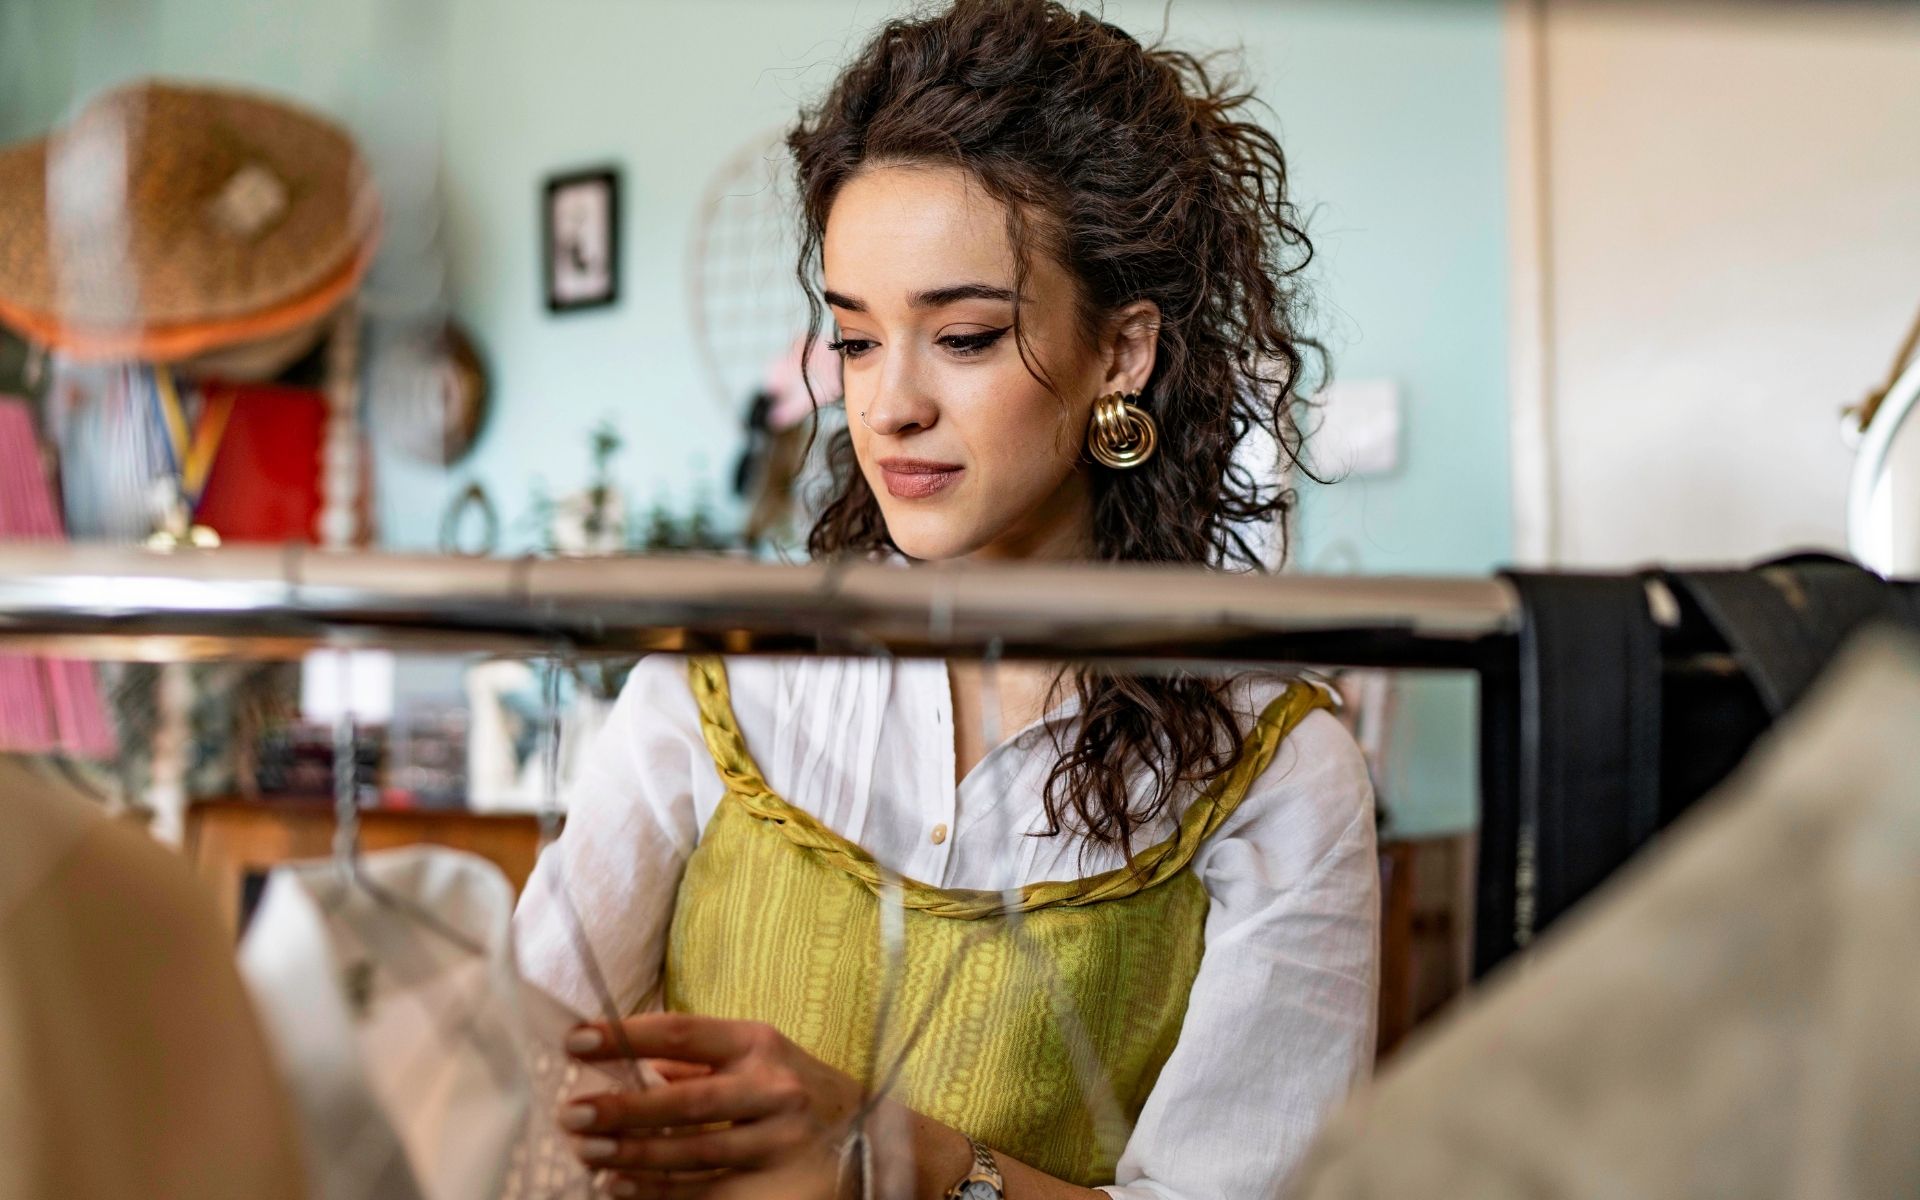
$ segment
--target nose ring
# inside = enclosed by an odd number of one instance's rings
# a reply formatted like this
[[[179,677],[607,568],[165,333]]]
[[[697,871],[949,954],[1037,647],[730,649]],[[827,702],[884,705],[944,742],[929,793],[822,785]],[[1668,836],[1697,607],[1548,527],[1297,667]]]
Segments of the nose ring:
[[[863,426],[872,431],[871,425],[867,423],[865,410],[861,410],[858,415],[859,420]]]

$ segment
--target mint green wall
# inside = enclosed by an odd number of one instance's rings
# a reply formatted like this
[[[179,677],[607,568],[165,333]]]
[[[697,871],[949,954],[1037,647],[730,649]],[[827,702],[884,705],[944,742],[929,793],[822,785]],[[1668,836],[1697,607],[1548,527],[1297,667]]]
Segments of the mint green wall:
[[[1491,0],[1175,0],[1171,30],[1186,45],[1240,47],[1288,155],[1296,193],[1316,247],[1317,321],[1342,379],[1394,379],[1403,397],[1404,453],[1400,469],[1387,478],[1346,480],[1329,489],[1306,484],[1296,561],[1309,568],[1426,573],[1480,572],[1505,562],[1511,553],[1507,433],[1506,222],[1501,6]],[[1110,5],[1136,33],[1159,29],[1160,0],[1127,0]]]
[[[60,117],[75,87],[76,52],[89,14],[86,4],[49,3],[44,0],[0,0],[0,145],[39,132]]]
[[[385,542],[400,549],[432,546],[445,502],[470,478],[482,479],[516,528],[537,480],[566,491],[586,474],[588,430],[606,416],[628,433],[620,480],[634,501],[720,492],[735,450],[737,414],[715,405],[699,368],[685,295],[687,247],[704,183],[741,142],[785,122],[874,23],[897,6],[870,0],[314,0],[0,0],[0,136],[35,131],[89,89],[142,72],[221,78],[287,91],[346,121],[366,142],[389,192],[394,260],[415,268],[384,277],[375,298],[411,305],[436,282],[418,264],[451,263],[444,289],[493,367],[497,406],[480,445],[449,473],[382,456],[379,518]],[[1240,46],[1282,137],[1320,255],[1314,275],[1320,322],[1342,377],[1395,379],[1405,400],[1403,465],[1395,475],[1305,492],[1296,561],[1370,572],[1483,572],[1509,557],[1501,5],[1492,0],[1173,0],[1170,36],[1184,46]],[[543,311],[538,260],[539,183],[549,172],[609,161],[624,167],[623,301],[613,309],[552,319]],[[1412,736],[1385,790],[1410,828],[1454,828],[1472,819],[1471,692],[1459,679],[1413,680],[1405,700]],[[1164,0],[1109,0],[1107,16],[1146,38],[1161,28]]]
[[[615,3],[474,0],[455,6],[448,59],[446,156],[450,238],[460,313],[483,335],[505,403],[465,471],[485,477],[506,507],[523,506],[536,477],[571,490],[585,477],[587,430],[601,417],[612,417],[630,439],[619,465],[629,500],[647,504],[664,494],[685,508],[699,487],[718,498],[738,447],[739,411],[717,404],[699,363],[687,292],[688,252],[706,182],[744,143],[789,121],[800,101],[825,83],[848,46],[887,11],[882,4],[824,0],[706,0],[700,3]],[[542,306],[538,243],[540,180],[555,171],[607,162],[623,166],[623,299],[616,309],[549,317]],[[446,488],[433,472],[410,469],[388,475],[402,494],[436,508]],[[416,521],[391,525],[396,540],[416,545],[434,531]]]
[[[1506,183],[1501,5],[1490,0],[1219,0],[1175,2],[1170,31],[1188,44],[1243,47],[1250,73],[1273,112],[1318,256],[1314,277],[1320,327],[1339,378],[1396,380],[1403,403],[1401,467],[1389,476],[1304,486],[1294,560],[1309,569],[1390,573],[1482,573],[1508,562],[1512,552],[1508,445]],[[1470,827],[1477,811],[1476,698],[1471,675],[1409,673],[1402,675],[1397,738],[1380,788],[1396,827],[1412,834]],[[1110,6],[1136,34],[1158,29],[1163,5],[1153,0],[1130,0]]]

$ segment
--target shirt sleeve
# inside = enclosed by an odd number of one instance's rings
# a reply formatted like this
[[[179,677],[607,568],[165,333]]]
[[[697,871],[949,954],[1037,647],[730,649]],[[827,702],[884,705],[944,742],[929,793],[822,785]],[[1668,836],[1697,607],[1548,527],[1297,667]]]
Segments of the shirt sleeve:
[[[513,924],[522,975],[581,1013],[598,1014],[601,1006],[567,909],[570,902],[586,942],[621,1010],[629,1013],[649,1001],[660,979],[672,909],[682,871],[698,837],[693,775],[706,754],[682,657],[653,654],[633,669],[606,723],[592,743],[568,792],[564,832],[540,859],[520,899]]]
[[[1204,951],[1179,1040],[1149,1097],[1117,1168],[1116,1185],[1103,1189],[1118,1200],[1249,1200],[1279,1196],[1323,1122],[1371,1068],[1374,1043],[1379,923],[1379,883],[1372,790],[1363,756],[1337,719],[1317,711],[1297,727],[1226,826],[1210,841],[1194,864],[1211,896]]]

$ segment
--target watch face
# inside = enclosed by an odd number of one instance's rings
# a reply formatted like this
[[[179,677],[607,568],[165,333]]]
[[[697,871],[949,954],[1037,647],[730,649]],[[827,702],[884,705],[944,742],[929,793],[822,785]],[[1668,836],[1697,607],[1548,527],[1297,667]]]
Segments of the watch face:
[[[974,1181],[967,1184],[959,1194],[959,1200],[1004,1200],[1004,1194],[991,1184],[983,1181]]]

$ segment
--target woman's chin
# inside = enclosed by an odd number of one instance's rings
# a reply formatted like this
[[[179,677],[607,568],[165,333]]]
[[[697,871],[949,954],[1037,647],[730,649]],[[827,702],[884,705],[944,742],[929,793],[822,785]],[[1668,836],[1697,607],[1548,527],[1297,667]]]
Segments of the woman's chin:
[[[888,529],[894,543],[904,555],[919,561],[943,561],[966,557],[979,548],[974,529],[949,522],[928,519],[921,513],[899,520],[888,516]]]
[[[964,558],[972,553],[972,547],[950,539],[903,539],[896,537],[895,541],[902,553],[914,560],[924,562],[952,561]]]

